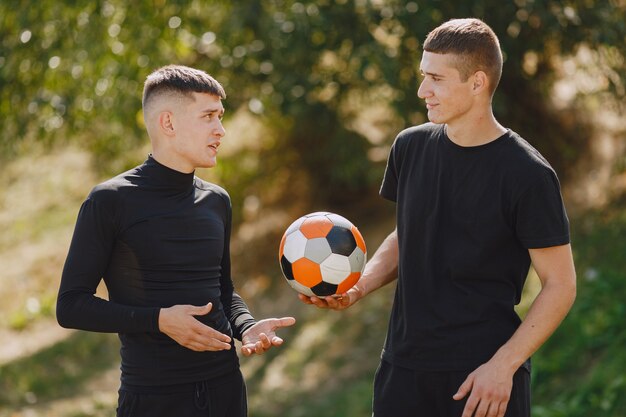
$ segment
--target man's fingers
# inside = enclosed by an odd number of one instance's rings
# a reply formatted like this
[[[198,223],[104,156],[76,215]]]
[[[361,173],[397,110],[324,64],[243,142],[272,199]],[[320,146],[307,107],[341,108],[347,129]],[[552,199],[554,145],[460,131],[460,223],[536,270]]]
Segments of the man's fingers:
[[[477,408],[479,404],[479,400],[474,396],[470,395],[465,405],[462,415],[462,417],[470,417],[474,416],[477,417],[478,415],[477,413],[475,416],[474,412]],[[484,417],[484,413],[480,416]]]
[[[262,355],[265,351],[265,350],[262,345],[261,341],[258,341],[254,343],[249,343],[245,345],[243,345],[241,349],[242,353],[246,356],[249,356],[253,354]]]
[[[265,333],[260,333],[259,338],[259,339],[255,344],[255,352],[258,354],[262,354],[272,346],[271,340],[269,338]]]
[[[488,400],[484,399],[482,399],[477,405],[475,413],[470,413],[469,412],[468,417],[474,416],[475,417],[484,417],[491,416],[491,414],[488,414],[491,406],[491,404]]]
[[[204,337],[197,336],[189,340],[185,341],[182,345],[192,350],[197,351],[213,351],[230,350],[232,346],[228,343],[225,343],[219,340],[212,338],[208,339]]]
[[[508,403],[508,401],[506,402],[502,402],[500,403],[498,408],[497,417],[504,417],[504,415],[505,415]]]
[[[460,400],[466,397],[466,396],[471,390],[473,383],[473,378],[471,374],[461,385],[458,390],[453,396],[454,401],[455,400]]]
[[[216,330],[202,323],[198,322],[194,327],[194,331],[201,337],[206,340],[212,339],[220,342],[227,343],[227,344],[231,342],[231,337]]]
[[[338,299],[339,303],[344,307],[347,307],[350,303],[350,296],[347,294],[343,294],[341,298]]]
[[[231,339],[229,336],[219,332],[207,326],[206,325],[201,333],[196,333],[196,341],[201,344],[205,348],[202,350],[209,350],[213,351],[224,350],[229,350],[231,347]]]
[[[298,293],[298,297],[303,303],[311,305],[312,304],[313,304],[310,298],[302,294]]]
[[[328,308],[329,306],[327,302],[323,299],[313,296],[315,297],[311,297],[310,300],[312,303],[313,304],[320,308]]]
[[[261,333],[259,338],[260,338],[261,345],[265,348],[269,348],[271,346],[271,342],[267,335],[265,333]]]
[[[273,327],[276,328],[286,327],[294,325],[296,323],[296,319],[293,317],[284,317],[276,319],[273,323]]]
[[[500,404],[497,402],[491,402],[489,405],[488,412],[487,410],[486,416],[489,417],[498,417],[499,413],[498,414],[499,406]]]
[[[209,326],[194,319],[190,325],[190,329],[193,334],[191,338],[204,346],[213,350],[217,350],[230,349],[231,337],[228,335],[220,332]]]
[[[329,308],[334,309],[336,309],[339,303],[337,299],[335,297],[329,296],[327,297],[325,297],[324,300],[327,304]]]
[[[226,350],[230,350],[231,349],[231,345],[229,343],[225,343],[221,341],[214,339],[213,340],[211,344],[209,345],[207,350],[216,351]]]
[[[188,313],[194,316],[202,316],[208,314],[212,309],[213,304],[210,302],[203,306],[189,306]]]
[[[260,355],[264,353],[268,350],[273,346],[278,346],[283,343],[283,339],[276,336],[274,336],[270,339],[264,332],[259,335],[259,340],[253,343],[249,343],[242,346],[241,350],[244,355],[248,356],[254,353]]]

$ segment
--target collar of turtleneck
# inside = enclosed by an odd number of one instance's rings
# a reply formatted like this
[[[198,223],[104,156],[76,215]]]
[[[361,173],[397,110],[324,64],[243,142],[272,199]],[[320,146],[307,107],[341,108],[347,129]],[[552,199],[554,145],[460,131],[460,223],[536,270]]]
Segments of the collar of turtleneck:
[[[176,187],[188,187],[192,185],[194,180],[194,172],[186,173],[181,172],[168,167],[160,163],[150,154],[141,168],[147,176],[160,185]]]

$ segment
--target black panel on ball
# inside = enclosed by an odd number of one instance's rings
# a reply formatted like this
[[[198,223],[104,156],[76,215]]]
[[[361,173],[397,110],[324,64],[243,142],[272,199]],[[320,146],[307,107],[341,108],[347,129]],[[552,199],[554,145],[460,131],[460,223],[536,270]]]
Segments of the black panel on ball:
[[[326,296],[335,294],[337,290],[338,285],[332,284],[322,281],[322,282],[318,284],[313,287],[311,287],[311,290],[315,295],[320,296]]]
[[[332,253],[348,256],[353,252],[357,245],[354,237],[351,231],[343,227],[338,226],[334,226],[330,231],[326,237],[331,249]]]
[[[292,264],[288,261],[284,254],[281,258],[280,262],[283,273],[287,280],[294,280],[292,268]]]

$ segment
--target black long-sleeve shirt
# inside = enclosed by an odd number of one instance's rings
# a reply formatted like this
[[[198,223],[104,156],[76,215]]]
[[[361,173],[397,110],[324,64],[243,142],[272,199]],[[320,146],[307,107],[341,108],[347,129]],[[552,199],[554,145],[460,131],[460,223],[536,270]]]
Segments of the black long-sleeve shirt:
[[[242,333],[255,322],[242,299],[235,293],[230,273],[230,251],[231,211],[230,198],[224,189],[195,177],[193,173],[185,174],[163,166],[150,156],[143,164],[95,187],[81,207],[62,277],[57,304],[57,318],[61,326],[91,331],[118,333],[121,341],[122,383],[135,386],[167,385],[192,382],[216,378],[238,368],[238,361],[235,349],[216,352],[198,352],[187,349],[158,330],[159,309],[181,304],[201,306],[213,302],[211,313],[196,319],[221,332],[240,339]],[[106,282],[110,300],[101,299],[94,295],[101,278]]]

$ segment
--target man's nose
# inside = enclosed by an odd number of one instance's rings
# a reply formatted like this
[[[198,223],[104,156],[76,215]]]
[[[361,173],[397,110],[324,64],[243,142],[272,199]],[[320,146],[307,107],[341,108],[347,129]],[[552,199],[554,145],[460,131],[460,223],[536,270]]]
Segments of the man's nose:
[[[423,80],[420,84],[420,85],[417,91],[417,95],[420,99],[424,99],[432,95],[432,92],[426,80]]]
[[[215,130],[215,134],[221,137],[225,136],[226,132],[224,127],[221,121],[218,121],[218,125],[216,129]]]

